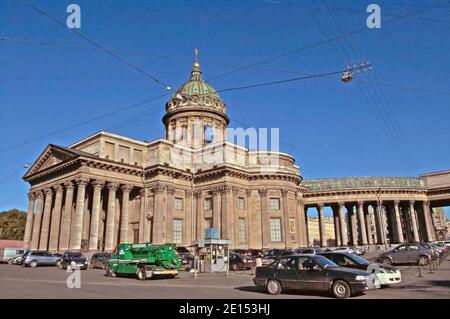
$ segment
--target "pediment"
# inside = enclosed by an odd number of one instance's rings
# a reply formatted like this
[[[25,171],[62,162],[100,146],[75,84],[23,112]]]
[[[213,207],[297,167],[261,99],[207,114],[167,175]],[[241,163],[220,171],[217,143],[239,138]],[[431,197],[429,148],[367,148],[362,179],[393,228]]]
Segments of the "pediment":
[[[30,176],[45,170],[51,167],[53,167],[61,163],[77,157],[79,155],[69,149],[50,144],[46,148],[40,155],[24,176],[23,178],[25,179]]]

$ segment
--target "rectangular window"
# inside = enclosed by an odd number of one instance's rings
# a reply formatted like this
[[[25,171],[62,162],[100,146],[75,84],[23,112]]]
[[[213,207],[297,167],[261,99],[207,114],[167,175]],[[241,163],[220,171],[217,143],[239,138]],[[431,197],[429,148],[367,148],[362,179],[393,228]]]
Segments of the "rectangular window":
[[[187,140],[187,126],[182,126],[181,131],[181,133],[180,140],[185,141]]]
[[[281,242],[281,219],[277,218],[271,218],[270,221],[270,238],[271,242]]]
[[[278,198],[270,198],[269,203],[269,209],[274,210],[279,210],[280,208],[280,199]]]
[[[212,206],[213,206],[212,202],[212,198],[210,196],[209,198],[205,198],[204,205],[204,210],[212,210]]]
[[[175,210],[183,210],[183,199],[181,198],[175,198],[174,207]]]
[[[113,143],[105,142],[105,158],[112,160],[114,160],[115,146],[115,144]]]
[[[179,244],[183,243],[182,242],[182,220],[180,219],[174,219],[173,222],[173,242]]]
[[[212,218],[206,218],[204,223],[205,229],[211,228],[213,227],[213,223]]]
[[[205,125],[204,128],[204,139],[205,143],[212,143],[213,141],[213,127],[210,125]]]
[[[245,198],[243,197],[238,197],[237,202],[237,208],[243,210],[245,209]]]
[[[238,231],[239,237],[239,242],[241,243],[245,243],[246,241],[246,220],[242,218],[240,218],[239,221],[239,227]]]
[[[120,145],[119,146],[119,159],[120,161],[125,163],[129,163],[130,159],[130,148],[126,146]]]

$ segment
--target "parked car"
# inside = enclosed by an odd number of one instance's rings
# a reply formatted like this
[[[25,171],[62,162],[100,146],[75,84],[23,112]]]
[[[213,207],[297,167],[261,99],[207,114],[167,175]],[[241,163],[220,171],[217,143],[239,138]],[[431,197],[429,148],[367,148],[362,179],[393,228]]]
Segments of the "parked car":
[[[111,255],[112,254],[108,253],[104,252],[105,253],[97,253],[93,254],[90,260],[90,268],[95,268],[106,269],[106,266]]]
[[[375,288],[375,275],[362,270],[341,267],[325,257],[320,255],[296,255],[294,256],[284,256],[280,257],[268,266],[257,267],[254,282],[256,286],[262,287],[266,288],[268,293],[273,294],[278,294],[285,290],[292,289],[319,292],[326,292],[330,293],[337,298],[346,298]]]
[[[335,252],[328,252],[319,254],[329,259],[338,265],[342,267],[364,270],[375,274],[377,278],[377,282],[376,286],[389,285],[393,284],[397,284],[401,282],[401,272],[397,267],[390,265],[371,263],[366,259],[355,254],[350,254],[346,252]]]
[[[58,268],[61,264],[61,257],[53,255],[53,254],[47,251],[31,251],[24,256],[26,257],[24,260],[22,265],[25,267],[29,267],[28,266],[33,268],[39,266],[58,266]]]
[[[231,253],[229,257],[229,265],[230,269],[235,270],[233,271],[250,269],[252,265],[252,259],[246,256],[239,254],[235,253]]]
[[[353,246],[341,246],[343,247],[338,247],[334,249],[334,251],[345,252],[352,254],[360,255],[360,256],[365,254],[366,253],[365,249]]]
[[[88,266],[88,262],[86,256],[81,253],[77,252],[65,252],[62,256],[62,260],[60,264],[60,268],[63,269],[67,269],[71,270],[77,268],[84,270],[86,270]]]
[[[178,256],[181,260],[181,268],[187,271],[189,271],[193,266],[194,256],[190,253],[179,253]]]
[[[22,254],[24,253],[24,249],[18,248],[12,248],[6,247],[0,249],[0,263],[7,263],[11,264],[14,257],[20,254]]]
[[[422,266],[426,266],[432,259],[433,252],[432,250],[421,245],[416,243],[409,243],[400,245],[393,249],[389,251],[381,253],[376,259],[376,261],[385,264],[416,264],[418,263]]]
[[[431,259],[434,260],[439,258],[440,254],[439,249],[433,245],[429,243],[422,242],[418,244],[425,249],[427,249],[431,250],[432,254],[431,255]]]
[[[437,241],[432,243],[443,249],[445,253],[450,251],[450,242],[449,245],[446,245],[445,241]]]
[[[305,249],[297,250],[296,249],[295,254],[303,254],[319,254],[326,251],[326,249],[322,248],[303,248]]]
[[[236,249],[231,252],[247,256],[253,258],[258,258],[262,256],[263,254],[262,250],[254,249]]]
[[[12,258],[13,259],[8,262],[11,264],[21,265],[23,262],[26,256],[29,252],[29,250],[25,249],[26,250],[21,250],[21,253],[18,254]]]

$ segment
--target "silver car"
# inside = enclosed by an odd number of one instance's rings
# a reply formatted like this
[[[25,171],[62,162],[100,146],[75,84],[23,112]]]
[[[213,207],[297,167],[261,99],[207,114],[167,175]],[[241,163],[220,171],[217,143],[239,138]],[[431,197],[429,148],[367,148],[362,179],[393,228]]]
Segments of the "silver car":
[[[422,266],[428,265],[428,264],[432,259],[433,255],[433,251],[427,248],[423,245],[416,243],[409,243],[405,244],[402,244],[391,250],[380,254],[377,258],[376,261],[385,264],[416,264],[418,263]]]
[[[60,266],[62,260],[61,256],[51,254],[50,252],[46,251],[32,251],[30,252],[24,256],[25,258],[23,262],[23,266],[26,267],[30,267],[34,268],[38,266]]]

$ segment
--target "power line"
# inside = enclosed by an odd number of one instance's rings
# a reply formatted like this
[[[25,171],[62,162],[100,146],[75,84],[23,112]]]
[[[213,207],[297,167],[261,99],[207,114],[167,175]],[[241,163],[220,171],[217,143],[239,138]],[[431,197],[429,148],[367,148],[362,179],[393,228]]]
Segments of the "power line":
[[[406,161],[412,166],[412,160],[411,160],[408,152],[403,148],[403,144],[397,139],[393,128],[388,116],[384,112],[383,114],[383,109],[379,108],[374,97],[368,92],[366,93],[358,83],[358,87],[369,106],[371,107],[381,127],[384,131],[394,147],[394,149],[399,151],[401,155],[405,157]],[[344,55],[349,59],[351,59],[350,55],[345,46],[341,43],[341,39],[338,38],[336,42],[343,52],[343,54],[333,46],[338,54],[345,60],[343,56]],[[319,13],[333,36],[337,36],[332,25],[328,21],[320,9],[314,1],[316,9]],[[335,23],[340,30],[340,26],[337,20],[342,21],[335,18],[333,13],[327,5],[323,2],[325,5],[331,18]],[[357,54],[352,45],[349,38],[342,39],[342,41],[346,40],[348,43],[347,47],[350,48],[354,55],[357,56]],[[321,26],[319,21],[315,20],[323,32],[325,31]],[[346,27],[341,30],[345,31]]]
[[[105,113],[90,119],[76,123],[67,127],[56,130],[35,138],[28,140],[12,146],[7,147],[3,149],[0,149],[0,153],[2,153],[37,141],[69,130],[80,126],[85,125],[103,118],[129,110],[137,107],[151,102],[159,99],[165,96],[169,95],[169,92],[164,94],[150,98],[144,100],[124,107],[111,112]]]
[[[0,36],[0,41],[6,41],[22,43],[45,46],[49,46],[73,48],[96,50],[100,50],[97,48],[66,43],[62,43],[30,39],[23,39],[7,36]],[[149,53],[148,52],[124,50],[120,49],[113,49],[109,48],[108,50],[131,55],[137,55],[141,56],[184,61],[191,61],[192,57],[175,56]],[[439,90],[433,90],[407,86],[403,86],[390,83],[378,83],[378,85],[391,88],[395,88],[414,91],[444,95],[450,95],[450,92]],[[302,75],[309,75],[312,73],[307,73],[281,69],[277,68],[255,67],[254,70],[269,71],[278,73]],[[212,64],[236,67],[242,67],[245,65],[211,60],[202,60],[202,64]],[[370,85],[377,85],[377,83],[359,80],[355,80],[355,82]]]
[[[22,1],[25,5],[31,8],[40,14],[48,18],[65,29],[72,31],[76,35],[82,39],[88,42],[96,47],[132,69],[142,74],[148,78],[161,85],[166,89],[170,91],[170,86],[156,77],[152,75],[138,67],[132,64],[116,54],[80,33],[73,28],[68,28],[65,24],[54,17],[33,5],[25,1]]]
[[[363,70],[372,66],[369,64],[364,64],[357,67],[349,68],[342,70],[329,72],[325,73],[313,74],[300,77],[293,78],[275,81],[268,82],[249,85],[237,87],[233,87],[219,90],[217,90],[218,93],[231,91],[247,89],[265,86],[274,85],[302,80],[316,78],[341,74],[347,71],[352,72],[358,70]]]
[[[212,81],[245,70],[270,62],[304,51],[308,49],[314,48],[324,44],[362,32],[366,31],[371,29],[365,27],[361,27],[363,28],[356,29],[350,32],[316,42],[312,44],[283,53],[251,64],[240,67],[236,69],[207,79],[207,81]],[[450,0],[447,0],[443,2],[435,5],[432,5],[423,9],[417,10],[408,14],[393,18],[384,22],[386,24],[405,18],[430,10],[436,7],[450,2]]]

